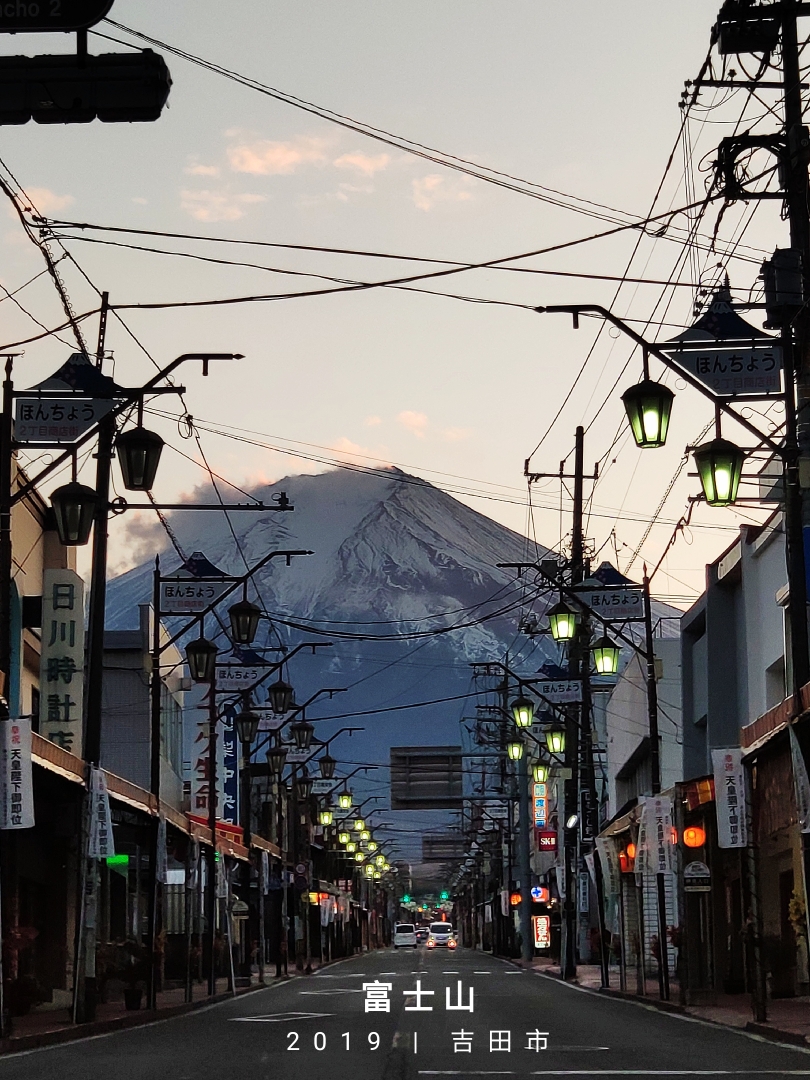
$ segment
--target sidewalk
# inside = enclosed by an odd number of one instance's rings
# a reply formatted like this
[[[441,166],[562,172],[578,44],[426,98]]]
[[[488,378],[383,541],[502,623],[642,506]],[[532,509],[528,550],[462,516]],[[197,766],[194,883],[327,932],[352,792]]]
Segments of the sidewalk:
[[[635,989],[635,974],[625,993],[619,990],[619,970],[610,969],[610,989],[601,990],[601,973],[599,965],[581,965],[577,967],[576,984],[586,989],[647,1004],[665,1010],[692,1016],[708,1022],[745,1030],[771,1039],[804,1046],[810,1044],[810,998],[770,999],[767,1003],[767,1023],[758,1023],[753,1020],[750,997],[747,993],[735,995],[716,994],[716,1004],[683,1006],[678,1003],[678,984],[671,986],[671,1000],[665,1003],[660,1000],[657,980],[647,979],[646,997],[630,991],[630,985]],[[560,978],[560,965],[545,958],[535,958],[531,967],[539,973],[551,977]]]
[[[63,994],[63,1000],[35,1007],[25,1016],[11,1018],[11,1037],[0,1041],[0,1054],[40,1047],[145,1024],[185,1013],[209,1004],[230,999],[234,995],[228,989],[227,978],[217,978],[216,996],[209,997],[206,983],[195,983],[192,988],[192,1002],[185,1001],[185,987],[175,987],[158,992],[156,1010],[126,1010],[123,997],[123,985],[110,987],[108,1001],[97,1005],[95,1021],[74,1026],[71,1019],[71,1008],[67,1000],[69,995]],[[276,979],[274,964],[265,970],[265,988],[283,983],[302,974],[291,963],[288,976]],[[237,979],[236,995],[240,996],[262,988],[258,981],[258,975],[254,967],[250,985],[240,986]],[[319,966],[317,962],[312,962],[313,973]]]

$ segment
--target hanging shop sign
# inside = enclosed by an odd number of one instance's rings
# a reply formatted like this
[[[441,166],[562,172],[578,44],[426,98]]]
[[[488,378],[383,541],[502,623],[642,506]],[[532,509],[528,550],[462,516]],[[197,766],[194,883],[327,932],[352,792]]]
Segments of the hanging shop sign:
[[[535,949],[542,950],[550,948],[551,944],[551,923],[550,916],[546,915],[540,915],[536,916],[532,916],[532,921],[534,941]]]
[[[222,783],[221,800],[218,817],[228,824],[236,826],[239,821],[239,775],[238,742],[235,724],[237,709],[234,705],[228,703],[223,710],[221,736],[222,755],[221,770]]]
[[[683,872],[684,876],[684,892],[711,892],[711,873],[708,866],[704,863],[700,861],[693,861],[686,865]]]
[[[26,829],[35,826],[31,758],[31,729],[30,720],[26,718],[0,722],[0,767],[2,771],[2,803],[0,807],[0,829],[7,830]]]
[[[723,849],[744,848],[748,844],[747,833],[745,787],[745,779],[741,747],[723,749],[712,749],[712,755],[718,835],[718,846]]]
[[[541,829],[536,829],[536,836],[538,851],[556,853],[557,849],[557,834],[555,830]]]
[[[643,590],[624,587],[606,587],[601,589],[581,592],[577,591],[577,597],[593,611],[606,619],[619,621],[636,620],[643,620],[644,616],[643,607]]]
[[[90,822],[88,842],[88,857],[92,859],[105,859],[115,854],[111,810],[105,775],[102,769],[92,767],[90,779]]]
[[[535,827],[540,829],[545,828],[547,821],[547,785],[544,783],[533,783],[533,790],[534,818]]]
[[[561,680],[543,680],[532,684],[540,696],[553,703],[578,703],[582,701],[582,680]]]
[[[44,572],[43,585],[40,672],[40,699],[39,732],[46,738],[79,757],[82,753],[83,680],[85,631],[84,626],[84,585],[80,576],[70,569],[49,569]]]

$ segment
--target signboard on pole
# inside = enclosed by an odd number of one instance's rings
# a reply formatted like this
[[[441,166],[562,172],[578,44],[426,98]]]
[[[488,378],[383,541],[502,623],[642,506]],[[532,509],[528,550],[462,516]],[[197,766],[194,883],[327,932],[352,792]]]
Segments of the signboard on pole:
[[[229,582],[218,580],[197,580],[187,577],[161,578],[160,589],[160,607],[162,615],[191,614],[204,612],[213,604],[217,602],[229,586]]]
[[[319,778],[312,781],[312,795],[326,795],[332,792],[337,786],[339,782],[334,779],[328,779]]]
[[[11,719],[0,723],[0,766],[2,770],[2,806],[0,810],[0,829],[6,830],[31,828],[35,825],[31,760],[31,727],[29,719]]]
[[[85,29],[101,21],[111,9],[114,0],[16,0],[12,3],[0,3],[0,32],[5,33],[30,32],[64,32]]]
[[[115,854],[110,804],[105,775],[102,769],[92,767],[90,777],[90,825],[88,843],[88,857],[92,859],[105,859]]]
[[[672,822],[672,800],[667,796],[660,796],[645,797],[643,801],[635,866],[636,874],[653,875],[671,872],[673,868],[674,840]],[[641,866],[639,866],[639,856],[641,856]]]
[[[709,391],[718,396],[758,396],[781,393],[782,349],[777,345],[754,345],[743,343],[736,349],[730,341],[718,341],[701,348],[663,349],[674,362],[703,384]]]
[[[556,831],[545,829],[536,829],[537,846],[539,851],[544,852],[556,853],[558,844]]]
[[[250,710],[259,717],[258,731],[276,731],[284,725],[285,714],[279,714],[275,712],[269,707],[254,706]],[[333,780],[330,784],[335,785]]]
[[[748,845],[747,830],[744,768],[742,760],[742,748],[737,747],[725,749],[712,749],[712,755],[718,835],[718,846],[723,849],[744,848]]]
[[[234,826],[239,824],[238,802],[239,794],[239,749],[235,725],[236,707],[227,704],[223,711],[221,735],[222,753],[221,769],[222,785],[221,802],[219,806],[219,819]]]
[[[84,677],[84,585],[80,576],[69,569],[48,569],[44,571],[43,585],[40,672],[40,705],[39,728],[41,734],[64,749],[80,757],[82,753],[82,725]]]
[[[39,446],[56,446],[74,443],[94,426],[115,407],[116,402],[110,399],[81,397],[66,394],[62,397],[16,397],[15,402],[14,439],[21,444],[35,444]],[[2,32],[2,12],[7,5],[0,3],[0,32]]]
[[[216,665],[216,688],[218,692],[230,692],[248,690],[260,681],[264,673],[261,666],[257,665],[231,664]]]
[[[292,748],[287,750],[286,758],[286,762],[290,764],[301,764],[308,761],[314,752],[314,749],[305,749]]]
[[[684,892],[711,892],[711,874],[707,865],[700,861],[693,861],[686,865],[683,872],[684,876]]]
[[[534,822],[536,828],[545,828],[547,821],[547,785],[544,783],[533,783]]]
[[[550,679],[531,683],[533,687],[540,696],[553,703],[578,703],[582,701],[582,680],[554,680]]]
[[[605,587],[605,588],[586,591],[577,591],[577,596],[593,611],[604,618],[617,621],[638,620],[643,620],[644,616],[643,607],[643,592],[640,588],[622,587]]]

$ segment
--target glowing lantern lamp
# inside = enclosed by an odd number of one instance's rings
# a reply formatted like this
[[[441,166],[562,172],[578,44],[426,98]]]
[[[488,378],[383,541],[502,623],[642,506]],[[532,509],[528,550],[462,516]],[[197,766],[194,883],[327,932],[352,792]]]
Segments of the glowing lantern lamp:
[[[591,650],[596,671],[600,675],[613,675],[617,673],[619,664],[620,650],[619,646],[604,634],[592,646]]]
[[[341,831],[338,838],[340,843],[347,846],[350,842],[350,834],[345,831]]]
[[[533,778],[535,783],[545,783],[548,778],[549,769],[547,765],[540,763],[534,765],[533,770]]]
[[[534,706],[531,700],[523,695],[521,695],[512,702],[511,707],[513,718],[518,728],[526,728],[531,727],[534,717]]]
[[[717,438],[694,449],[694,457],[706,501],[709,505],[722,507],[733,504],[737,497],[743,465],[746,456],[745,451],[727,440]]]
[[[565,733],[562,729],[552,728],[546,731],[546,738],[549,751],[553,754],[560,755],[564,753],[565,747]]]
[[[555,641],[560,642],[570,641],[574,638],[576,630],[577,616],[566,604],[560,602],[551,608],[547,613],[551,634]]]
[[[674,395],[670,389],[645,377],[639,384],[629,388],[621,396],[636,444],[639,448],[655,448],[663,446],[666,440]]]
[[[706,839],[706,832],[702,827],[696,826],[691,826],[684,829],[683,834],[683,841],[686,847],[691,848],[699,848],[704,846]]]
[[[339,808],[345,810],[351,808],[352,804],[352,792],[348,791],[341,792],[338,797]]]
[[[507,752],[510,759],[514,761],[518,761],[522,758],[524,749],[522,742],[510,742],[507,747]]]

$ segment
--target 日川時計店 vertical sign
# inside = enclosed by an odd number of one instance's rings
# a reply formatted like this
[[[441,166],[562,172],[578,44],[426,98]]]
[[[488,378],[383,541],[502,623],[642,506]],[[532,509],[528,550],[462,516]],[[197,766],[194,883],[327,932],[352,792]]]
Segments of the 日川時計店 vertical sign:
[[[718,835],[718,846],[723,849],[744,848],[748,845],[746,811],[745,778],[741,747],[722,749],[712,749],[712,756]]]
[[[48,569],[44,573],[42,608],[42,626],[40,672],[40,705],[39,730],[44,737],[77,756],[81,757],[84,673],[84,585],[80,576],[69,569]]]

